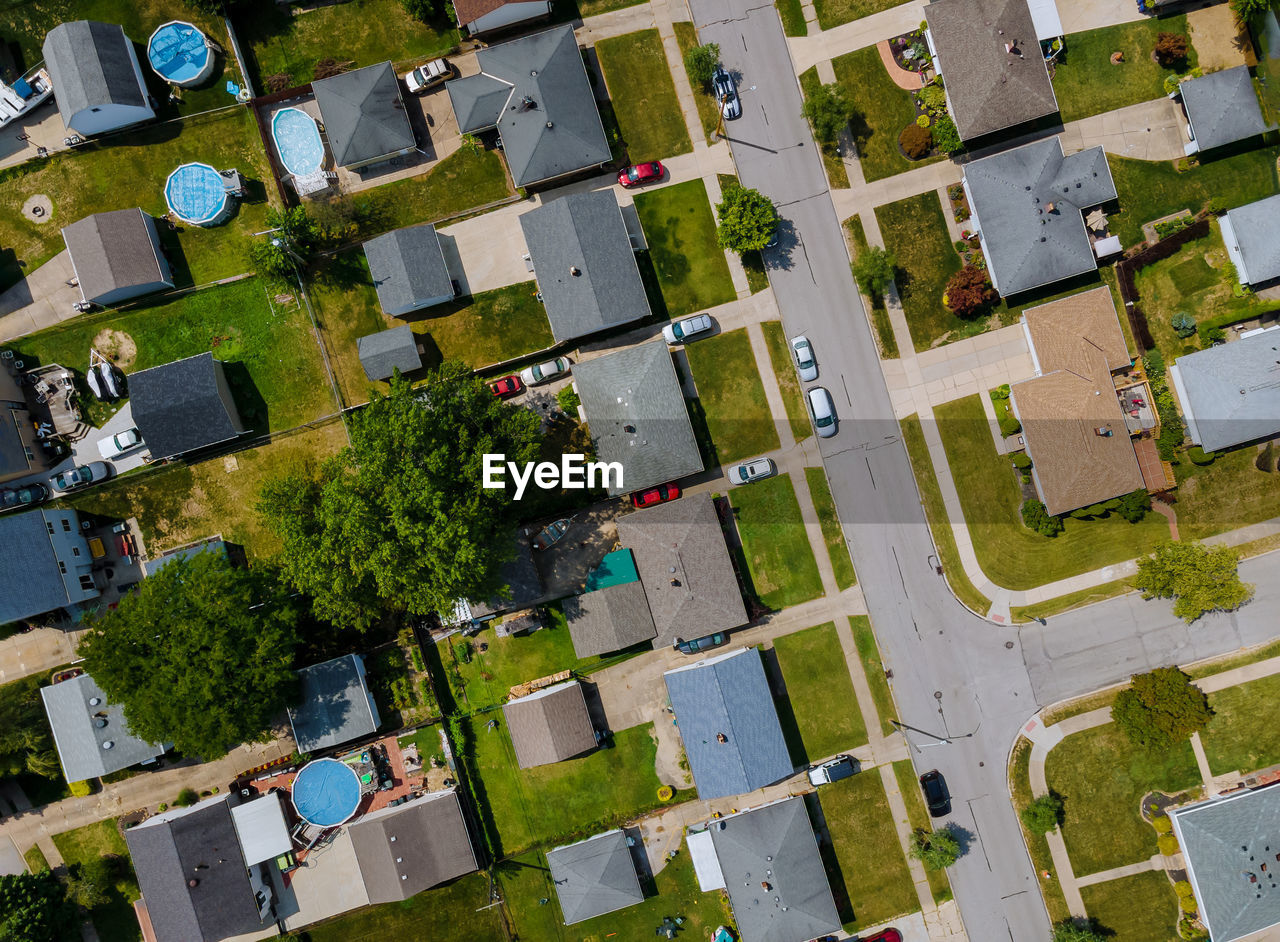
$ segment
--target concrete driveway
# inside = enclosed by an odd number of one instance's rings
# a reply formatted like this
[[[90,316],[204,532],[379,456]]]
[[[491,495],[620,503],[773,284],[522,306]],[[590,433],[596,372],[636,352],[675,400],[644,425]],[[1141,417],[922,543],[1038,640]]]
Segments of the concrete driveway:
[[[68,251],[64,250],[0,295],[0,342],[16,339],[79,316],[73,305],[80,300],[79,288],[66,284],[75,278]]]

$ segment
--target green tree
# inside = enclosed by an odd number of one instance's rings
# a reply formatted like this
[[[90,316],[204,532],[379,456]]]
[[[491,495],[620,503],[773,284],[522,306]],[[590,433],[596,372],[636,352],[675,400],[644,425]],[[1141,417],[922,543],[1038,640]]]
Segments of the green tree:
[[[715,43],[708,43],[693,48],[687,51],[684,56],[686,70],[691,82],[704,88],[710,88],[713,76],[720,60],[720,46]]]
[[[1049,514],[1044,504],[1038,500],[1028,500],[1022,505],[1021,512],[1024,525],[1046,537],[1055,537],[1063,530],[1063,524],[1060,518]]]
[[[1235,13],[1237,20],[1243,23],[1252,16],[1265,13],[1269,8],[1269,0],[1230,0],[1230,8]]]
[[[1054,925],[1053,930],[1052,942],[1107,942],[1107,937],[1099,931],[1092,921],[1070,919]]]
[[[1149,493],[1144,489],[1139,489],[1121,496],[1118,500],[1117,513],[1130,523],[1139,523],[1151,509],[1151,499]]]
[[[67,899],[81,909],[87,911],[102,905],[108,901],[114,883],[113,866],[108,858],[99,857],[90,859],[82,863],[73,865],[69,870],[69,877],[66,889]]]
[[[26,771],[49,778],[57,778],[61,774],[39,690],[39,679],[35,676],[17,680],[0,686],[0,777],[10,777]]]
[[[1021,811],[1021,820],[1032,833],[1039,835],[1045,834],[1056,829],[1063,819],[1063,800],[1057,795],[1051,792],[1035,799]]]
[[[1234,611],[1254,596],[1254,586],[1241,582],[1238,572],[1238,555],[1234,549],[1224,546],[1211,547],[1195,542],[1165,542],[1158,546],[1153,554],[1138,561],[1138,570],[1134,585],[1143,592],[1143,598],[1173,598],[1173,613],[1191,623],[1208,611]]]
[[[893,282],[897,266],[896,257],[889,251],[879,246],[869,246],[859,251],[853,265],[853,274],[858,283],[870,294],[881,297],[885,295]]]
[[[1174,314],[1171,320],[1171,325],[1179,338],[1187,338],[1196,333],[1197,327],[1197,323],[1195,318],[1187,312],[1179,312]]]
[[[500,402],[462,363],[445,363],[419,389],[396,377],[390,390],[351,417],[351,445],[324,465],[318,479],[294,473],[266,483],[258,504],[259,513],[283,543],[282,565],[289,582],[312,598],[316,614],[338,625],[366,629],[386,610],[421,615],[450,610],[457,599],[490,599],[504,589],[498,572],[514,551],[514,531],[521,505],[513,501],[514,485],[505,477],[508,489],[484,487],[483,455],[500,454],[521,466],[540,457],[539,419],[531,411]]]
[[[952,155],[964,149],[964,145],[952,118],[947,114],[941,114],[936,120],[931,130],[933,141],[936,147],[945,154]]]
[[[266,216],[268,230],[251,241],[249,251],[251,260],[259,271],[273,277],[286,277],[293,273],[295,265],[305,265],[321,239],[320,229],[302,205],[281,210],[274,208],[268,209]]]
[[[111,699],[122,704],[131,732],[150,743],[172,742],[180,752],[213,760],[244,741],[260,736],[287,704],[295,689],[296,609],[277,580],[270,574],[234,567],[222,555],[202,552],[189,559],[174,559],[141,583],[137,592],[124,595],[115,610],[105,610],[92,621],[78,649],[87,671]]]
[[[401,0],[402,7],[410,16],[426,24],[436,18],[438,13],[436,0]]]
[[[1164,749],[1185,741],[1207,725],[1212,716],[1205,693],[1192,683],[1189,676],[1176,667],[1167,667],[1132,676],[1130,685],[1120,692],[1113,704],[1111,714],[1114,721],[1134,744],[1151,749]]]
[[[0,940],[7,942],[58,942],[74,931],[74,909],[67,903],[63,886],[50,870],[45,870],[37,874],[0,875]]]
[[[844,87],[836,83],[820,85],[811,95],[806,96],[802,105],[802,114],[808,121],[812,127],[815,139],[820,143],[829,147],[836,144],[840,133],[856,115],[855,105]]]
[[[1277,462],[1274,445],[1274,443],[1269,441],[1255,459],[1255,466],[1258,470],[1269,473],[1276,470]]]
[[[718,242],[721,247],[742,254],[751,250],[759,251],[766,247],[776,233],[779,219],[777,211],[772,201],[758,190],[739,186],[728,186],[723,192],[721,201],[717,206]]]
[[[910,850],[911,857],[920,861],[926,870],[933,871],[942,870],[952,865],[959,858],[961,851],[959,842],[951,828],[942,828],[932,831],[918,830],[914,833]]]

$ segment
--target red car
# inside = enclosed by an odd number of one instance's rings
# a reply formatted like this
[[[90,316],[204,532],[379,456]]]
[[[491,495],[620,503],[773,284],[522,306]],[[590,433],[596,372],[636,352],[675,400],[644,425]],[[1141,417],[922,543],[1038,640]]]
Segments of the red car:
[[[661,180],[664,174],[664,168],[658,160],[627,167],[620,171],[618,177],[618,183],[625,188],[629,188]]]
[[[517,395],[524,390],[524,385],[517,375],[509,375],[487,384],[493,394],[499,398],[504,399]]]
[[[893,928],[889,928],[875,935],[862,940],[860,942],[902,942],[902,936],[900,932]]]
[[[631,501],[634,508],[644,508],[676,499],[681,496],[681,489],[676,484],[663,484],[631,495]]]

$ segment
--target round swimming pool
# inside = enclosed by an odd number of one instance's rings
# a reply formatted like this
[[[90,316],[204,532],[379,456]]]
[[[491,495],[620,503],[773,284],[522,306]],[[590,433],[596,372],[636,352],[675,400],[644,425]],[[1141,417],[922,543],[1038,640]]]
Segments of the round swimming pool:
[[[165,183],[165,198],[170,210],[184,221],[194,225],[209,226],[221,221],[230,213],[231,201],[218,171],[206,164],[194,162],[181,165],[170,174]]]
[[[172,21],[162,25],[152,34],[147,47],[148,60],[153,70],[166,81],[181,86],[196,85],[208,78],[214,68],[214,56],[206,41],[205,35],[192,24],[181,21]]]
[[[324,148],[316,123],[306,112],[294,107],[287,107],[277,112],[272,119],[272,137],[283,165],[288,172],[296,176],[305,176],[321,169],[324,158]]]
[[[361,796],[361,785],[356,772],[344,763],[328,758],[311,761],[299,771],[292,784],[292,802],[299,816],[318,827],[332,827],[344,823],[357,811]]]

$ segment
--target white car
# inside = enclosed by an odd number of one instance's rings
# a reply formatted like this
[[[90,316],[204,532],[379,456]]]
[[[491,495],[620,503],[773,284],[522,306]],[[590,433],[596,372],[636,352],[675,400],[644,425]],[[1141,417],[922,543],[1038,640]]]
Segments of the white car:
[[[743,462],[729,469],[728,476],[731,483],[735,485],[741,485],[772,476],[776,473],[776,467],[771,459],[765,457],[761,457]]]
[[[824,763],[810,768],[807,773],[810,783],[816,787],[838,781],[853,776],[858,770],[857,762],[850,755],[841,755]]]
[[[558,357],[552,360],[532,366],[521,371],[519,375],[523,382],[528,386],[536,385],[548,382],[568,372],[572,362],[566,357]]]
[[[713,326],[713,319],[706,313],[693,316],[667,324],[663,329],[663,336],[668,344],[676,344],[686,342],[697,335],[710,331]]]
[[[818,370],[811,345],[806,336],[800,335],[790,339],[790,345],[800,378],[803,382],[810,382],[816,380],[818,376]]]
[[[834,436],[837,431],[837,422],[833,402],[829,393],[824,387],[814,387],[808,391],[807,400],[816,432],[819,437],[826,438]]]
[[[454,73],[452,65],[445,58],[438,58],[414,69],[402,77],[411,93],[420,94],[452,77]]]
[[[98,449],[102,458],[109,460],[117,458],[143,443],[139,431],[135,428],[131,428],[99,440]]]

